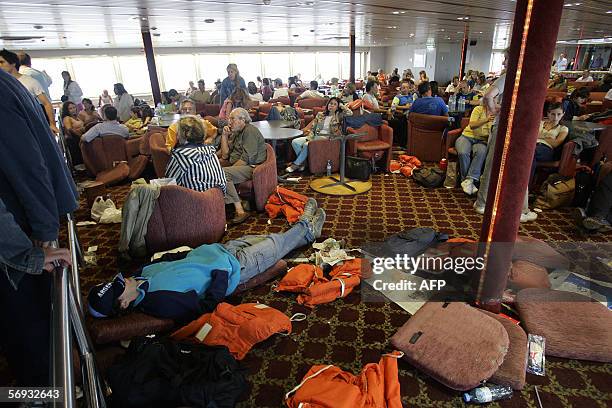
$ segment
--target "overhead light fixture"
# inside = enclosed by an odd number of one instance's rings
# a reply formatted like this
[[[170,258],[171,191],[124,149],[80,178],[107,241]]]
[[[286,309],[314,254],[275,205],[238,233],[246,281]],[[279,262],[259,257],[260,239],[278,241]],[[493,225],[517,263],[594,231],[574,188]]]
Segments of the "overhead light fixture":
[[[410,37],[414,37],[415,34],[414,33],[410,33],[409,35]]]
[[[612,10],[610,10],[605,13],[607,14],[612,14]]]
[[[299,37],[299,34],[293,34],[293,37]]]
[[[396,15],[400,14],[400,11],[394,11],[391,13]]]
[[[162,34],[159,33],[154,33],[153,36],[158,37]]]
[[[43,26],[41,25],[34,25],[33,28],[38,29],[38,30],[43,28]]]
[[[205,19],[204,22],[206,23],[210,23],[208,24],[213,23],[216,21],[214,19],[208,18],[210,19]]]
[[[181,31],[176,31],[173,33],[178,34],[183,34],[183,32]]]
[[[240,31],[244,31],[242,32],[246,31],[246,28],[240,28]]]
[[[397,29],[397,26],[387,26],[387,29]]]
[[[271,0],[263,0],[263,4],[265,5],[269,5],[271,4]]]
[[[157,27],[150,27],[150,30],[153,31],[157,30]]]

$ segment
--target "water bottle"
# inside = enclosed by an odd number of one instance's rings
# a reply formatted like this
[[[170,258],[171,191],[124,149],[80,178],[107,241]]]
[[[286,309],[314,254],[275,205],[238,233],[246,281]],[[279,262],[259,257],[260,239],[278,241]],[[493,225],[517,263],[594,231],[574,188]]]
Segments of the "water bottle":
[[[455,94],[451,94],[451,95],[449,98],[449,110],[451,111],[455,111],[456,109],[456,96]]]
[[[464,112],[465,110],[465,98],[461,98],[460,96],[458,103],[459,106],[458,109],[460,112]]]
[[[332,161],[330,160],[327,161],[326,169],[326,173],[328,177],[330,177],[332,173]]]
[[[490,402],[509,398],[512,396],[513,392],[512,388],[507,386],[493,385],[487,386],[481,386],[463,394],[463,398],[464,402],[469,403],[476,403],[481,404]]]

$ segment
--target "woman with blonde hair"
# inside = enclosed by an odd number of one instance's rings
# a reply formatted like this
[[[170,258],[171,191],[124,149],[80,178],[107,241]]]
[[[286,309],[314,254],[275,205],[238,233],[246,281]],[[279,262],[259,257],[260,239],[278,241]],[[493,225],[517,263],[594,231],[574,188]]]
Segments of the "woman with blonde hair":
[[[234,63],[229,63],[226,69],[228,76],[222,81],[220,89],[220,100],[222,104],[234,91],[237,88],[247,89],[247,86],[244,80],[240,75],[237,65]]]
[[[175,178],[178,185],[198,191],[204,191],[216,187],[221,189],[225,195],[226,189],[226,178],[216,153],[214,145],[205,143],[206,139],[206,131],[201,120],[194,116],[180,118],[177,124],[178,130],[178,143],[171,153],[171,158],[166,169],[166,177]]]

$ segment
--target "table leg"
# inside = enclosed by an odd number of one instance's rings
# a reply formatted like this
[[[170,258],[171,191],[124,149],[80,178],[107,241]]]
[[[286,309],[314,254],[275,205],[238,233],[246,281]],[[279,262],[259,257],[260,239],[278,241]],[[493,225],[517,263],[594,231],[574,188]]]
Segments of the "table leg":
[[[341,144],[340,167],[340,180],[333,177],[329,177],[337,182],[322,186],[321,188],[333,187],[334,186],[341,185],[345,187],[354,192],[356,192],[356,189],[346,182],[345,175],[345,165],[346,143],[346,138],[343,137]]]

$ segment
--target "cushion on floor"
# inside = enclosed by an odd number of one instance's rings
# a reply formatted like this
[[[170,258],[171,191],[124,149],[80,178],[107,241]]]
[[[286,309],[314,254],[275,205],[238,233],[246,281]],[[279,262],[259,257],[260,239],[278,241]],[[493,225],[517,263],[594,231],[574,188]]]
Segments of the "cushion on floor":
[[[456,302],[452,303],[428,302],[415,313],[396,333],[391,339],[391,344],[406,355],[402,358],[450,388],[462,391],[472,389],[491,377],[499,368],[508,350],[509,340],[507,332],[498,321],[463,303]]]
[[[547,269],[569,269],[570,264],[567,258],[545,242],[535,238],[522,236],[518,236],[515,243],[513,253],[513,260],[525,260],[541,266]]]
[[[546,338],[545,355],[593,361],[612,362],[612,312],[603,305],[585,296],[576,293],[537,288],[531,288],[520,291],[517,295],[517,306],[522,323],[528,333],[540,335]]]
[[[525,332],[519,325],[504,317],[481,309],[475,309],[500,322],[507,332],[509,339],[509,348],[502,364],[489,380],[495,384],[511,386],[515,390],[522,390],[525,384],[527,359],[527,336]]]
[[[528,261],[520,260],[512,262],[512,265],[509,277],[509,282],[520,289],[529,288],[550,288],[551,286],[547,270],[543,267]]]
[[[253,288],[257,286],[261,285],[270,280],[284,273],[287,269],[287,263],[283,260],[279,260],[276,264],[269,268],[264,272],[260,274],[255,276],[249,280],[243,283],[240,283],[232,294],[239,294],[245,291]]]
[[[168,331],[174,327],[174,322],[169,319],[163,319],[137,312],[136,312],[113,318],[93,319],[88,321],[88,326],[91,337],[95,344],[104,344],[124,340],[129,340],[135,337],[140,336]]]

